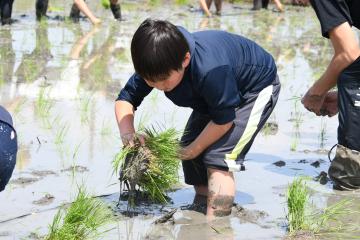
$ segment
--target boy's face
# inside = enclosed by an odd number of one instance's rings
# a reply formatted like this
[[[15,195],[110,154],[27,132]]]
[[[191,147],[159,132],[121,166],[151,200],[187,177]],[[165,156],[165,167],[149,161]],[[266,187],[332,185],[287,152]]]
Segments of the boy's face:
[[[170,73],[169,77],[164,80],[153,82],[155,81],[149,81],[145,79],[145,81],[149,86],[157,89],[163,91],[168,92],[174,89],[181,81],[183,77],[185,70],[185,68],[189,65],[190,61],[190,52],[186,53],[184,60],[182,64],[182,68],[180,70],[176,71],[172,70]]]

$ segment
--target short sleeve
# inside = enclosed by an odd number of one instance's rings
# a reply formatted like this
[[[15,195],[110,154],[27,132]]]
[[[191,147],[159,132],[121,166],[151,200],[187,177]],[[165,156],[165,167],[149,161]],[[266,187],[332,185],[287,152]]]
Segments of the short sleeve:
[[[329,32],[336,27],[347,21],[352,26],[352,21],[349,9],[345,0],[310,0],[311,4],[315,11],[318,18],[320,22],[322,34],[324,37],[329,38]]]
[[[204,98],[208,106],[208,110],[212,121],[217,124],[225,124],[235,119],[235,110],[240,104],[240,99],[234,73],[231,67],[226,65],[212,69],[202,80],[199,88],[201,96]]]
[[[152,88],[146,84],[145,80],[141,78],[138,74],[134,73],[136,74],[132,75],[124,87],[120,92],[116,101],[121,100],[126,101],[132,104],[135,110],[136,110],[146,96],[151,92]]]

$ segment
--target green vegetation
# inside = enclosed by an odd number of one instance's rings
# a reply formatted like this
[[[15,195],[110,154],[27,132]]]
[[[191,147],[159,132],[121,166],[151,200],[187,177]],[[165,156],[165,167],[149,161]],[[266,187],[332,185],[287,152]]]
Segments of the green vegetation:
[[[44,88],[41,88],[35,103],[35,110],[36,114],[42,118],[45,118],[49,116],[50,115],[50,111],[53,106],[53,101],[49,99],[49,98]]]
[[[288,213],[287,217],[288,223],[289,238],[296,238],[296,236],[305,235],[310,235],[315,238],[319,236],[330,236],[342,239],[353,236],[354,232],[360,230],[350,223],[343,223],[341,219],[350,214],[356,213],[357,211],[351,208],[352,200],[344,199],[321,210],[317,210],[309,203],[310,195],[304,178],[296,178],[289,186],[287,192],[287,201]]]
[[[110,7],[110,0],[101,0],[101,4],[105,9],[109,9]]]
[[[99,229],[111,222],[113,218],[111,210],[101,201],[90,196],[86,192],[81,186],[75,200],[66,210],[60,209],[55,216],[52,223],[49,227],[49,234],[44,238],[47,240],[68,240],[99,239],[105,231]]]
[[[178,132],[173,128],[160,132],[153,127],[149,128],[145,128],[144,133],[146,140],[146,146],[141,146],[138,144],[133,147],[124,147],[122,151],[118,154],[116,156],[113,163],[114,172],[118,173],[120,170],[120,179],[121,183],[126,182],[130,185],[129,196],[134,196],[134,192],[136,193],[135,187],[136,185],[143,195],[148,197],[153,201],[161,203],[167,203],[166,191],[171,189],[178,181],[178,171],[180,163],[178,158],[178,154],[180,147],[178,140]],[[134,199],[129,197],[129,203],[133,203]]]

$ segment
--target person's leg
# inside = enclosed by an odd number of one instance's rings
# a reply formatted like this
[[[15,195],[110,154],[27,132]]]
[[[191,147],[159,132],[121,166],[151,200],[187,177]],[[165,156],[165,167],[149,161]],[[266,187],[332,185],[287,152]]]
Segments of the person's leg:
[[[42,17],[46,16],[47,11],[48,7],[48,0],[36,0],[35,8],[36,10],[36,16],[37,20],[41,20]]]
[[[253,0],[253,6],[252,10],[259,10],[262,6],[262,0]]]
[[[9,24],[11,24],[11,18],[12,12],[13,0],[1,0],[0,6],[0,10],[1,20],[2,25]]]
[[[74,2],[80,11],[86,16],[87,16],[94,25],[97,24],[101,23],[101,20],[94,16],[94,15],[88,7],[84,0],[74,0]]]
[[[212,220],[215,217],[221,217],[230,215],[234,200],[235,194],[235,184],[234,177],[232,172],[224,171],[216,169],[208,168],[208,186],[207,209],[207,216],[208,220]]]
[[[222,0],[213,0],[215,1],[216,13],[217,15],[221,15],[222,5]]]
[[[115,19],[120,21],[121,19],[122,21],[121,8],[120,4],[118,0],[111,0],[110,3],[110,8]]]
[[[69,17],[73,20],[73,21],[78,22],[80,17],[80,11],[76,4],[74,3],[73,3],[71,8]]]
[[[271,0],[262,0],[262,8],[267,9],[268,7],[269,1]]]
[[[14,169],[16,161],[17,145],[17,141],[16,132],[7,124],[0,121],[0,192],[4,190],[6,186],[10,179]]]
[[[338,107],[339,111],[338,142],[339,145],[336,152],[336,155],[331,164],[328,172],[330,177],[334,184],[334,188],[345,190],[360,189],[360,80],[360,57],[344,70],[341,74],[338,80]]]
[[[274,0],[274,2],[277,8],[280,12],[283,12],[284,10],[284,8],[280,1],[281,0]]]

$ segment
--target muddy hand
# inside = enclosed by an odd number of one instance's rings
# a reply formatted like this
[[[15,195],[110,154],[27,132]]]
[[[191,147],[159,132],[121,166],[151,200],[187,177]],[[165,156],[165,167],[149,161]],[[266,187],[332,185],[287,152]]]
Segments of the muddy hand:
[[[145,136],[141,134],[133,133],[122,134],[121,137],[122,141],[125,146],[133,147],[134,146],[138,143],[143,146],[145,145]]]
[[[321,114],[320,110],[321,110],[325,97],[325,96],[313,94],[311,92],[311,88],[310,88],[301,101],[304,106],[307,110],[315,113],[316,115],[320,116]]]
[[[331,91],[333,92],[329,92],[326,94],[324,102],[321,108],[321,115],[324,116],[332,117],[338,113],[338,96],[337,91]]]

